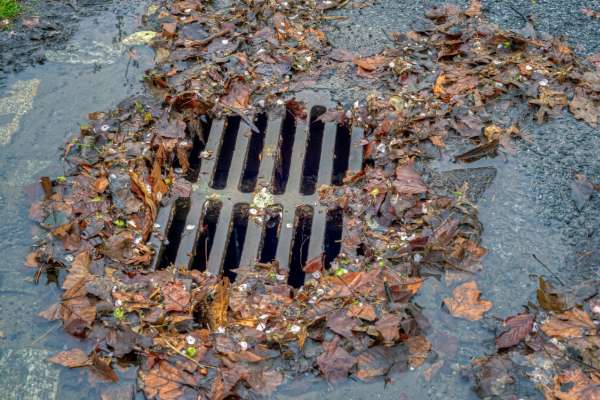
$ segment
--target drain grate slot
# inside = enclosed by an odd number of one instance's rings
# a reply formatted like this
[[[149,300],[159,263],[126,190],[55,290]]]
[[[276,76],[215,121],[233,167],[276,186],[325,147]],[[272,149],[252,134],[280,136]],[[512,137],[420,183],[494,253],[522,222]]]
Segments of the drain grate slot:
[[[310,115],[309,132],[306,154],[302,170],[302,180],[300,192],[305,195],[309,195],[315,193],[319,170],[321,150],[325,128],[325,124],[317,119],[326,112],[325,107],[317,106],[312,108]]]
[[[198,250],[192,261],[192,268],[202,271],[206,270],[206,267],[208,263],[208,256],[210,253],[215,238],[216,228],[222,205],[220,202],[214,202],[210,201],[206,203],[204,213],[199,231],[200,232],[196,247]]]
[[[327,216],[326,230],[324,244],[324,264],[326,269],[330,268],[331,262],[339,255],[341,248],[341,243],[343,231],[343,213],[341,209],[338,208],[333,210],[328,211]]]
[[[235,280],[236,274],[231,270],[239,267],[246,238],[246,233],[248,228],[249,216],[248,212],[249,206],[246,204],[236,204],[233,210],[233,220],[228,239],[228,243],[223,265],[225,275],[229,278],[232,283]]]
[[[163,268],[174,262],[181,239],[183,233],[185,228],[185,221],[189,208],[189,201],[178,199],[175,205],[175,211],[171,228],[168,232],[165,249],[163,254],[159,263],[159,268]]]
[[[296,211],[296,222],[294,228],[294,234],[290,260],[290,265],[288,279],[288,284],[294,287],[299,287],[304,283],[305,275],[302,269],[308,258],[309,244],[313,218],[313,208],[306,206],[301,206]]]
[[[335,147],[333,157],[332,185],[340,186],[342,183],[349,166],[350,151],[352,139],[350,129],[345,125],[340,125],[337,129],[336,134]]]
[[[193,190],[188,203],[168,201],[160,209],[150,242],[156,253],[153,267],[170,265],[206,270],[214,274],[226,274],[232,281],[235,277],[234,269],[252,265],[256,262],[278,261],[281,269],[287,270],[290,284],[298,288],[304,281],[303,267],[307,260],[323,255],[327,267],[340,251],[343,234],[343,214],[341,210],[329,211],[319,203],[317,189],[323,185],[340,185],[349,171],[357,172],[362,168],[363,152],[361,144],[364,130],[316,120],[331,105],[325,101],[315,103],[312,97],[304,103],[310,115],[305,118],[295,118],[291,112],[282,108],[271,113],[229,118],[222,120],[199,120],[190,122],[187,129],[195,136],[190,157],[190,171],[186,177],[193,182]],[[266,217],[252,211],[256,191],[265,187],[273,194],[275,204]],[[259,132],[252,131],[247,120],[253,121]]]
[[[277,215],[270,219],[265,225],[265,231],[262,243],[259,261],[263,263],[267,263],[272,261],[275,259],[278,242],[279,231],[281,227],[281,219],[279,215]]]
[[[281,128],[278,146],[279,146],[275,173],[272,184],[273,188],[273,193],[279,195],[284,193],[289,179],[291,162],[296,129],[296,121],[294,116],[291,112],[286,111]]]
[[[255,123],[259,131],[251,133],[247,152],[245,156],[245,162],[242,176],[240,184],[240,191],[244,193],[250,193],[254,191],[258,179],[261,155],[263,151],[265,139],[267,122],[267,118],[266,114],[262,113],[258,117]]]
[[[236,147],[236,137],[237,139],[241,118],[239,117],[229,117],[226,123],[226,127],[219,150],[214,178],[213,179],[212,187],[215,189],[224,189],[227,184],[229,172]]]

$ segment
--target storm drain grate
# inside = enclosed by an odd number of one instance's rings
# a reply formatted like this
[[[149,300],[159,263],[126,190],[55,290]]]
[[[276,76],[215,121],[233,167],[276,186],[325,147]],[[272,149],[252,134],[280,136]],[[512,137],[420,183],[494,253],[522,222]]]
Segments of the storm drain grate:
[[[341,210],[329,211],[319,204],[317,190],[321,185],[340,185],[347,170],[358,171],[362,168],[362,129],[320,122],[318,118],[330,104],[312,95],[298,98],[306,103],[307,119],[297,119],[288,111],[257,115],[253,122],[258,129],[254,131],[238,117],[215,120],[199,129],[191,159],[193,168],[195,151],[202,156],[191,197],[187,203],[171,202],[161,208],[150,243],[156,251],[153,267],[158,268],[170,264],[209,271],[214,274],[226,273],[234,280],[232,269],[277,259],[281,268],[289,271],[289,283],[298,287],[305,279],[301,269],[306,261],[325,253],[327,264],[339,253],[343,222]],[[271,204],[281,212],[261,223],[249,215],[256,191],[264,187],[273,195]]]

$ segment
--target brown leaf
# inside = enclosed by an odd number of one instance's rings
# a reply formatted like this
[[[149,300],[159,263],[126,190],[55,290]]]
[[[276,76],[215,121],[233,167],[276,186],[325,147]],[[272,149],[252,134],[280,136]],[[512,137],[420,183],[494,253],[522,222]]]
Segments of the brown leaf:
[[[236,80],[229,86],[229,90],[226,96],[221,99],[221,102],[225,105],[231,107],[235,109],[244,109],[248,107],[250,99],[250,89],[243,81]]]
[[[189,303],[191,298],[191,294],[186,288],[182,281],[171,282],[162,287],[162,292],[164,299],[164,307],[166,311],[173,311],[180,312],[185,311]]]
[[[348,317],[345,310],[340,310],[328,316],[327,321],[327,327],[336,333],[340,335],[348,338],[352,338],[352,328],[355,324],[352,318]]]
[[[365,58],[359,58],[357,57],[353,59],[353,63],[363,69],[363,70],[371,72],[387,63],[387,58],[381,55],[376,55],[376,56]]]
[[[38,316],[39,316],[46,319],[50,321],[59,320],[61,317],[61,304],[59,303],[55,303],[45,310],[39,313]]]
[[[209,324],[212,330],[216,330],[220,327],[225,327],[227,324],[227,313],[229,305],[229,279],[225,277],[216,285],[214,297],[209,309]]]
[[[312,273],[323,270],[323,260],[324,254],[320,254],[312,259],[307,261],[304,267],[303,266],[303,271],[306,273]]]
[[[600,400],[600,384],[594,381],[579,369],[563,371],[562,373],[554,378],[554,388],[544,390],[545,398],[548,400]]]
[[[409,350],[409,363],[410,367],[414,368],[418,367],[423,364],[427,357],[430,351],[432,346],[430,341],[425,337],[420,335],[409,338],[406,342]]]
[[[427,188],[422,181],[420,175],[414,170],[412,161],[405,165],[401,165],[396,168],[396,179],[393,183],[394,187],[398,193],[403,194],[418,194],[426,192]]]
[[[389,349],[382,346],[376,346],[365,351],[357,357],[357,371],[354,375],[358,378],[364,381],[387,374],[393,363],[393,359],[389,355]]]
[[[505,331],[496,337],[496,346],[498,349],[511,347],[516,345],[526,337],[531,332],[535,318],[533,314],[521,314],[509,317],[504,322]]]
[[[286,101],[286,107],[287,111],[291,113],[294,117],[295,119],[300,120],[304,120],[306,119],[308,114],[304,105],[294,99],[293,99]]]
[[[67,367],[72,368],[77,368],[84,367],[92,365],[92,361],[84,351],[80,349],[72,349],[65,351],[61,352],[48,359],[48,361],[57,364]]]
[[[475,281],[470,281],[456,287],[453,291],[453,296],[450,298],[445,298],[444,303],[452,316],[469,320],[477,320],[481,319],[484,313],[491,309],[492,305],[491,301],[480,299],[480,292]]]
[[[98,193],[102,193],[107,189],[109,185],[109,180],[105,177],[103,176],[98,178],[94,181],[93,186],[94,190]]]
[[[573,115],[577,119],[583,120],[590,125],[594,127],[597,127],[598,118],[600,115],[600,107],[592,100],[584,95],[584,91],[578,90],[573,98],[569,104],[569,110]]]
[[[388,344],[392,344],[399,339],[399,333],[400,317],[396,314],[388,313],[383,316],[379,319],[375,325],[376,328],[382,336],[385,343]]]
[[[317,365],[324,376],[329,382],[334,383],[346,379],[350,370],[356,362],[355,356],[354,358],[344,349],[336,346],[334,350],[329,352],[325,352],[317,358]]]
[[[546,310],[560,312],[568,310],[574,306],[574,299],[568,294],[563,291],[556,288],[549,282],[548,282],[541,277],[539,279],[539,287],[536,292],[538,303]]]
[[[594,18],[600,18],[600,12],[595,11],[589,8],[582,8],[581,11],[583,14],[589,17]]]
[[[110,358],[106,359],[100,356],[98,352],[94,351],[91,357],[91,365],[90,370],[96,375],[103,380],[114,382],[118,382],[119,378],[114,371],[111,366],[111,362]]]
[[[140,380],[143,385],[143,390],[148,398],[159,398],[162,400],[177,400],[181,398],[184,393],[184,385],[195,386],[196,382],[193,376],[177,368],[165,360],[153,366],[151,370],[147,372],[143,371],[140,372]]]
[[[594,323],[586,312],[577,308],[573,308],[573,309],[557,315],[542,324],[541,329],[546,335],[559,338],[576,338],[596,334],[596,328]]]

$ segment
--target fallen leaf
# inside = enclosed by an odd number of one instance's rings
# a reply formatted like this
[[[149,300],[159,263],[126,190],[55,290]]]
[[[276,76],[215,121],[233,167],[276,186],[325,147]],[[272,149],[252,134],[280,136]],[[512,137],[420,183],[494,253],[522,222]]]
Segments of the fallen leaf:
[[[305,266],[303,267],[303,271],[306,273],[312,273],[320,271],[324,270],[323,269],[323,258],[324,256],[325,255],[321,254],[306,262]]]
[[[582,210],[586,204],[590,199],[595,189],[594,185],[588,181],[586,176],[581,174],[577,174],[574,181],[571,184],[571,197],[575,204],[577,210]]]
[[[542,332],[549,336],[559,338],[576,338],[596,334],[596,328],[594,323],[586,312],[577,308],[573,308],[573,309],[554,316],[542,324],[541,327]]]
[[[166,311],[175,311],[180,312],[185,311],[190,301],[191,297],[189,292],[181,281],[175,281],[177,282],[170,283],[166,285],[162,288],[162,292],[164,299],[164,306]]]
[[[496,346],[498,349],[511,347],[516,345],[526,337],[531,332],[535,318],[535,316],[531,314],[520,314],[518,315],[509,317],[504,321],[503,326],[504,331],[496,337]]]
[[[250,98],[250,88],[246,84],[241,81],[235,80],[230,86],[227,95],[222,98],[221,101],[224,105],[231,107],[235,109],[244,109],[248,107]]]
[[[597,127],[598,118],[600,115],[600,108],[594,101],[589,98],[585,96],[583,91],[579,90],[572,99],[569,104],[569,110],[575,118],[582,120],[594,127]]]
[[[400,318],[397,314],[387,313],[377,321],[375,325],[376,328],[382,336],[385,343],[388,344],[392,344],[399,339],[399,332]]]
[[[491,301],[480,299],[480,292],[475,281],[470,281],[458,286],[453,290],[453,294],[451,298],[445,298],[444,303],[452,316],[469,320],[477,320],[481,319],[484,313],[491,309],[492,305]]]
[[[72,368],[77,368],[84,367],[92,365],[92,361],[84,351],[80,349],[72,349],[65,351],[61,352],[48,359],[48,361],[57,364],[67,367]]]
[[[472,17],[480,16],[481,14],[481,4],[480,0],[471,0],[469,4],[469,6],[465,12],[465,15]]]
[[[409,367],[416,368],[423,364],[427,357],[431,349],[431,342],[425,337],[421,335],[411,337],[406,341],[409,351]]]
[[[544,390],[545,398],[548,400],[600,400],[600,384],[595,382],[579,369],[563,371],[554,378],[554,388]]]
[[[225,327],[227,324],[227,312],[229,304],[229,279],[225,277],[216,285],[214,297],[209,310],[209,324],[212,330],[216,330],[221,327]]]
[[[356,364],[356,359],[350,355],[347,351],[340,347],[336,346],[334,350],[329,352],[325,352],[317,358],[317,364],[321,372],[330,383],[334,383],[346,379],[350,370]]]
[[[377,55],[375,56],[366,58],[362,58],[356,57],[353,59],[353,63],[361,68],[366,71],[371,72],[387,63],[387,58],[381,55]]]
[[[415,194],[424,193],[427,191],[427,187],[426,187],[421,179],[420,175],[414,170],[412,161],[405,165],[401,165],[396,168],[396,180],[393,181],[393,185],[397,192],[401,194]]]

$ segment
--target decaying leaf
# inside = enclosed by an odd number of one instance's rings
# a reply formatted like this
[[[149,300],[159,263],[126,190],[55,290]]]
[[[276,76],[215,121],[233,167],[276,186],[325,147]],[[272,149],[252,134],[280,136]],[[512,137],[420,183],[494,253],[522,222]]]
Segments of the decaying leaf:
[[[496,346],[498,349],[511,347],[516,345],[526,337],[530,333],[533,328],[533,323],[535,319],[534,315],[530,314],[518,314],[520,315],[513,316],[506,319],[503,324],[503,330],[496,338]]]
[[[445,298],[444,303],[452,315],[456,317],[471,320],[480,320],[484,313],[488,311],[492,306],[492,302],[488,300],[480,300],[480,292],[475,281],[469,281],[457,287],[453,291],[453,296],[450,298]]]
[[[215,287],[215,295],[209,310],[209,324],[211,329],[215,330],[221,327],[225,327],[227,324],[227,312],[229,305],[229,280],[225,276]]]
[[[586,312],[577,308],[573,308],[573,309],[557,315],[544,322],[541,326],[541,330],[548,336],[560,338],[573,338],[582,337],[586,335],[596,335],[596,328],[594,323]]]
[[[317,363],[321,372],[329,382],[334,383],[342,380],[346,378],[351,368],[355,365],[356,361],[355,357],[351,356],[347,351],[340,347],[336,346],[334,350],[324,353],[317,358]]]
[[[77,368],[84,367],[92,365],[92,361],[88,355],[83,350],[79,349],[71,349],[73,350],[64,351],[57,354],[48,359],[48,361],[57,364],[70,368]]]

